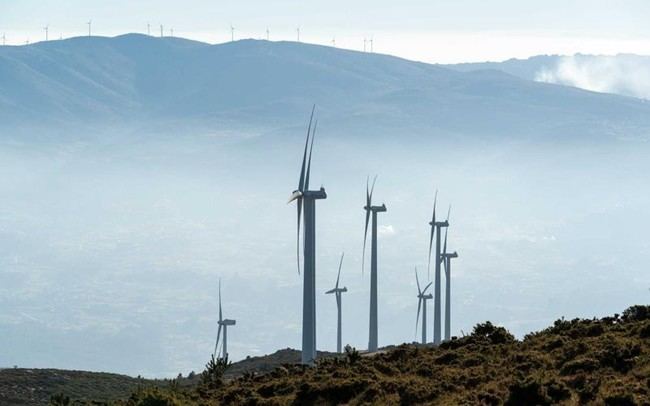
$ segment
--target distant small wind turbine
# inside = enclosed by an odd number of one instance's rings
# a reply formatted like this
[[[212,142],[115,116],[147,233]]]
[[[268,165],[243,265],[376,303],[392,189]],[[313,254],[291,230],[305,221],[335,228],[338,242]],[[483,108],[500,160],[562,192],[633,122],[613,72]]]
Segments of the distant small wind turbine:
[[[90,20],[86,23],[88,26],[88,36],[90,37],[92,33],[92,20]]]
[[[297,27],[296,32],[297,30],[297,42],[300,42],[300,27]]]
[[[342,352],[342,293],[347,292],[347,287],[339,288],[339,283],[341,270],[344,254],[342,253],[340,261],[336,283],[335,287],[324,293],[329,294],[334,293],[336,298],[337,308],[337,352],[340,353]]]
[[[234,42],[234,35],[235,27],[232,26],[232,24],[230,25],[231,35],[231,42]]]
[[[174,37],[174,30],[172,27],[170,30],[170,36],[173,37]]]
[[[433,282],[429,282],[422,291],[421,290],[418,277],[417,268],[415,268],[416,283],[418,290],[418,308],[416,318],[416,336],[420,314],[420,310],[422,309],[422,336],[421,343],[426,345],[427,341],[427,321],[426,300],[432,299],[434,297],[430,294],[426,294],[426,292]]]
[[[363,46],[363,52],[366,52],[367,40],[364,36],[363,41],[364,45]]]
[[[373,53],[373,48],[374,40],[372,36],[371,37],[369,41],[370,43],[370,52]]]
[[[5,46],[6,44],[6,35],[7,34],[3,33],[2,38],[2,45]]]
[[[45,32],[45,41],[48,41],[49,39],[49,25],[48,27],[47,25],[43,28]]]
[[[236,320],[228,319],[223,319],[222,313],[221,290],[221,281],[219,281],[219,311],[218,332],[214,352],[214,356],[217,357],[218,347],[222,331],[223,331],[222,352],[221,359],[226,359],[228,355],[227,348],[227,330],[228,326],[232,326],[236,324]]]
[[[266,40],[269,41],[270,37],[270,32],[268,28],[266,28]]]
[[[149,35],[150,37],[151,33],[151,27],[150,23],[147,23],[147,35]]]
[[[164,28],[162,24],[160,26],[160,36],[161,38],[164,37]]]

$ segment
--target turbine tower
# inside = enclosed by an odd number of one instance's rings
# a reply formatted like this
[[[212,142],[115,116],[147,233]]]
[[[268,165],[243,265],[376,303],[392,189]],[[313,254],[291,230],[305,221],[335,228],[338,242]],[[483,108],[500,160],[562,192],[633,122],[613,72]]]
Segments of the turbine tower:
[[[347,287],[339,288],[339,283],[341,270],[344,254],[344,252],[341,257],[338,272],[336,283],[335,287],[328,291],[324,293],[329,294],[335,294],[337,306],[337,352],[340,353],[342,352],[342,293],[347,292]]]
[[[300,27],[297,27],[296,32],[297,30],[297,42],[300,42]]]
[[[92,25],[92,20],[90,20],[86,23],[88,26],[88,35],[90,38],[92,31],[91,32]]]
[[[7,34],[3,33],[2,38],[2,45],[5,46],[6,44],[6,35]]]
[[[150,23],[147,23],[147,35],[149,35],[150,37],[151,33],[151,28]]]
[[[214,357],[217,357],[217,354],[220,338],[223,331],[222,349],[222,353],[221,358],[226,359],[228,355],[227,348],[227,330],[228,326],[232,326],[236,324],[236,320],[228,319],[223,319],[222,311],[221,292],[221,281],[219,281],[219,311],[218,332],[215,347],[214,354],[213,352]]]
[[[457,258],[458,256],[457,252],[447,253],[447,241],[448,227],[445,231],[445,236],[444,241],[443,252],[441,256],[441,259],[445,268],[446,288],[445,301],[445,341],[449,341],[451,338],[450,326],[451,322],[451,258]]]
[[[374,53],[373,52],[374,39],[372,35],[369,41],[370,43],[370,53]]]
[[[418,276],[417,269],[416,267],[415,270],[416,282],[418,290],[418,307],[416,319],[416,334],[417,336],[417,331],[420,313],[422,307],[422,335],[421,344],[427,344],[427,327],[426,320],[427,322],[426,300],[432,299],[434,297],[430,294],[426,294],[426,292],[433,282],[429,282],[422,291],[420,288],[419,280]]]
[[[160,36],[161,38],[164,37],[164,28],[162,24],[160,24]]]
[[[49,27],[47,24],[44,28],[45,34],[45,41],[48,41],[49,39]]]
[[[369,221],[372,213],[371,250],[371,270],[370,305],[369,328],[369,335],[368,352],[376,352],[378,348],[378,297],[377,286],[378,282],[377,267],[377,213],[387,211],[385,204],[378,206],[372,206],[372,195],[374,191],[375,182],[377,177],[375,176],[371,189],[369,189],[369,177],[367,180],[366,206],[363,207],[366,212],[365,228],[362,261],[362,274],[365,263],[365,250]]]
[[[316,358],[316,306],[315,283],[316,261],[315,204],[316,200],[326,199],[327,195],[323,187],[314,191],[309,190],[311,159],[314,137],[317,123],[312,127],[312,123],[315,105],[312,110],[307,133],[298,187],[290,196],[289,203],[295,200],[297,201],[297,252],[298,272],[300,272],[300,227],[303,203],[304,204],[303,257],[304,261],[303,306],[302,335],[302,351],[301,360],[303,364],[313,364]],[[309,146],[309,157],[306,156]]]
[[[235,29],[232,25],[231,23],[230,27],[231,33],[231,42],[234,42],[234,33]]]
[[[266,40],[269,41],[270,39],[270,32],[268,28],[266,28]]]
[[[437,345],[441,342],[441,281],[441,250],[440,252],[441,244],[440,238],[441,228],[449,227],[448,219],[441,222],[436,220],[437,190],[436,192],[434,200],[432,219],[430,223],[431,229],[429,251],[429,269],[430,267],[432,245],[434,234],[436,235],[436,245],[435,270],[434,281],[435,279],[434,290],[434,344]]]

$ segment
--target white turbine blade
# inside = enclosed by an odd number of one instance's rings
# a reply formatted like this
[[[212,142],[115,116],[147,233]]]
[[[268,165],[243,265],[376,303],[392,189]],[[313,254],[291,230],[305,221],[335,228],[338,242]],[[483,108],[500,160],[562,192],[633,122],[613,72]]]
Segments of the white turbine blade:
[[[218,353],[218,349],[220,338],[222,327],[222,326],[220,323],[218,327],[218,332],[215,345],[214,356],[216,357]]]
[[[344,256],[344,254],[343,252],[340,261],[338,272],[337,279],[336,283],[335,288],[338,289],[342,264]]]
[[[305,190],[309,190],[309,186],[310,174],[311,164],[312,154],[315,136],[315,133],[318,121],[316,120],[313,127],[311,135],[311,142],[308,161],[307,169],[304,187],[305,187]]]
[[[425,286],[424,291],[423,289],[422,294],[425,294],[427,290],[432,284],[434,282],[430,282],[429,284]]]
[[[416,282],[418,290],[418,294],[422,294],[420,287],[418,275],[417,270],[417,268],[415,268],[415,272]]]
[[[420,314],[422,302],[422,298],[420,297],[418,297],[418,307],[416,319],[415,335],[417,338],[417,333],[419,321]]]
[[[437,199],[438,191],[436,190],[434,198],[433,212],[432,214],[430,239],[429,248],[428,262],[427,271],[427,279],[430,279],[430,267],[432,248],[433,241],[436,227],[435,225],[436,217],[436,211]]]

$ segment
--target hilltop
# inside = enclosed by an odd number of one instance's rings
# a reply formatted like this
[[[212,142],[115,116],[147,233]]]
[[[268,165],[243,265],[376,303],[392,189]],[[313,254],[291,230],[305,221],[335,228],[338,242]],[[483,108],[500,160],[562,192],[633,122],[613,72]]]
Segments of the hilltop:
[[[246,40],[214,45],[177,38],[156,38],[134,33],[113,38],[82,37],[15,47],[0,47],[0,126],[6,130],[24,131],[34,128],[99,132],[104,128],[126,131],[218,130],[222,131],[273,130],[303,124],[305,112],[311,104],[317,103],[323,122],[333,123],[334,133],[397,137],[433,136],[510,137],[604,137],[608,139],[630,133],[648,134],[650,129],[650,105],[636,99],[609,94],[599,94],[569,87],[539,83],[496,70],[458,70],[379,54],[359,52],[305,43]]]

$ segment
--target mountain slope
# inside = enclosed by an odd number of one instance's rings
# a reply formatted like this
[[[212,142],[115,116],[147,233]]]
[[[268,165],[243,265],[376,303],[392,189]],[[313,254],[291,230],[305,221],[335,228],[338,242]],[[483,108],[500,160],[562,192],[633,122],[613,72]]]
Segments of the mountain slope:
[[[322,116],[330,118],[339,132],[394,136],[396,132],[424,135],[431,133],[477,136],[486,135],[568,137],[577,135],[603,137],[647,134],[650,127],[650,105],[630,98],[592,93],[562,86],[537,83],[494,71],[463,72],[388,56],[299,43],[246,40],[216,46],[174,38],[157,38],[131,34],[113,38],[92,37],[0,48],[0,118],[5,129],[35,126],[47,127],[83,124],[138,127],[146,126],[212,129],[235,129],[249,127],[272,129],[303,122],[305,112],[312,103],[317,103]]]

